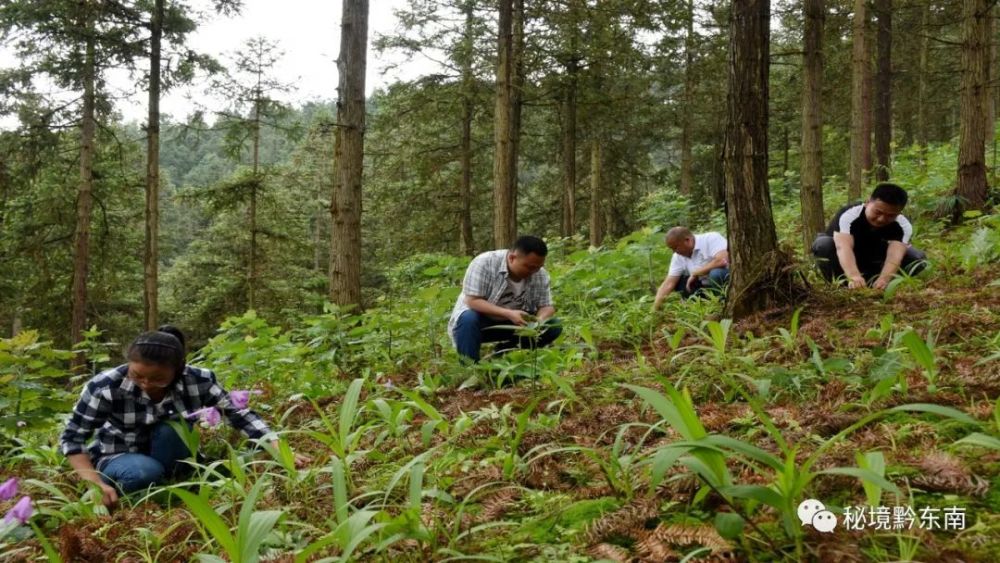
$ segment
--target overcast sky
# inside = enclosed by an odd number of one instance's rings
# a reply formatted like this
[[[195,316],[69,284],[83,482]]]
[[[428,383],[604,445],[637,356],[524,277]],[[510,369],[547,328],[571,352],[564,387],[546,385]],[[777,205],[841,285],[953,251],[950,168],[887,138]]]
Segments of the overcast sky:
[[[244,7],[238,17],[214,17],[189,36],[188,45],[197,51],[212,55],[225,63],[230,55],[248,39],[259,35],[277,43],[284,54],[275,71],[276,77],[282,82],[294,85],[292,91],[285,95],[286,101],[298,104],[311,100],[335,99],[338,76],[335,62],[340,46],[340,30],[342,5],[339,0],[244,0]],[[389,61],[378,59],[370,46],[377,33],[387,34],[395,31],[398,23],[392,9],[407,6],[407,0],[370,0],[369,31],[369,46],[366,85],[368,92],[400,78],[411,78],[433,70],[433,65],[426,61],[416,61],[386,75],[381,75]],[[168,92],[163,98],[160,111],[182,120],[193,109],[189,96],[204,98],[204,83]],[[127,120],[144,121],[146,112],[146,94],[140,93],[134,99],[117,104]],[[192,0],[191,5],[201,7],[209,5],[208,0]]]
[[[229,62],[229,56],[250,38],[261,36],[277,43],[284,54],[275,71],[277,80],[293,85],[292,90],[284,96],[284,101],[297,105],[310,100],[331,100],[335,98],[338,78],[335,60],[340,47],[340,29],[342,5],[341,0],[245,0],[240,16],[230,17],[213,16],[188,37],[188,46],[196,51],[212,55],[225,64]],[[369,35],[366,87],[368,92],[399,79],[408,79],[434,71],[435,66],[426,59],[410,62],[386,74],[382,74],[389,64],[402,62],[399,57],[389,60],[377,58],[370,45],[377,34],[389,34],[397,31],[398,21],[392,10],[408,5],[407,0],[370,0]],[[185,118],[194,108],[192,96],[212,109],[220,109],[223,102],[207,100],[204,82],[166,92],[161,102],[161,112],[179,120]],[[116,101],[116,107],[127,121],[145,121],[147,112],[147,94],[141,91]],[[122,71],[109,75],[110,86],[119,92],[134,91],[133,79]],[[12,66],[15,62],[11,53],[0,48],[0,66]],[[211,0],[190,0],[189,5],[208,12]],[[0,128],[13,125],[9,116]]]

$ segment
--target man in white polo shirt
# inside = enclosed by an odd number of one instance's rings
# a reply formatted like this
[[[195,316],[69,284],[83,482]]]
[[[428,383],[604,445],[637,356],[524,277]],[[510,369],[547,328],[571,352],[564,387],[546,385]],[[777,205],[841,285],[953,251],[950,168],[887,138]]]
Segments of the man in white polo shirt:
[[[666,236],[666,243],[674,252],[667,275],[656,294],[653,309],[658,310],[664,299],[673,291],[679,291],[684,299],[708,289],[719,291],[729,278],[728,244],[724,236],[716,232],[711,232],[695,235],[686,227],[678,226],[669,230]]]

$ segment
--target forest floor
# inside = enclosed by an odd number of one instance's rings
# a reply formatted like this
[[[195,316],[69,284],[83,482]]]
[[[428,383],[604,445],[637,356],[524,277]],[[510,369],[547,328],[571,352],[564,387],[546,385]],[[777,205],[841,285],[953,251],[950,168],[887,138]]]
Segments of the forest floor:
[[[362,560],[422,561],[463,559],[561,561],[678,561],[690,555],[694,560],[943,561],[1000,561],[1000,450],[956,441],[975,432],[996,437],[1000,431],[1000,265],[939,273],[899,289],[889,300],[875,291],[814,286],[807,301],[740,321],[686,327],[665,317],[645,339],[601,342],[556,378],[522,378],[462,389],[457,384],[426,388],[434,368],[412,366],[387,374],[361,392],[362,412],[352,428],[362,428],[347,462],[352,510],[370,508],[395,536],[376,532],[382,543],[367,543],[353,557]],[[102,516],[86,508],[64,462],[50,450],[36,449],[6,463],[5,475],[23,478],[37,498],[49,494],[47,536],[65,561],[185,561],[204,551],[232,557],[205,543],[199,518],[164,493]],[[341,395],[312,402],[291,398],[281,419],[294,449],[312,456],[313,470],[273,479],[255,508],[283,510],[283,523],[265,538],[261,561],[293,561],[293,553],[328,529],[336,507],[333,472],[322,469],[332,454],[323,417],[337,425]],[[827,534],[754,497],[749,486],[783,491],[786,480],[807,474],[813,477],[785,509],[811,497],[831,508],[840,522]],[[756,447],[790,465],[785,472],[738,448],[676,450],[680,459],[655,470],[674,444],[697,440],[699,423],[707,435],[728,437]],[[690,396],[698,421],[675,422],[624,384],[652,389],[683,413],[683,399]],[[902,405],[931,403],[970,415],[976,424],[925,411],[898,411],[863,421],[870,414]],[[38,540],[25,537],[0,560],[27,561],[46,556]],[[926,342],[933,367],[921,363],[902,337],[912,329]],[[900,495],[858,477],[859,463],[897,487]],[[231,497],[219,474],[202,476],[217,500]],[[847,529],[843,509],[866,507],[868,520]],[[215,508],[235,527],[241,507],[238,500]],[[279,473],[273,462],[247,465],[251,474]],[[308,559],[342,554],[342,547],[330,545]],[[686,392],[663,396],[665,381]],[[266,386],[262,404],[282,395]],[[704,473],[715,470],[719,481],[710,487]],[[713,454],[721,453],[723,468],[713,467]],[[767,416],[755,412],[751,397]],[[945,530],[944,514],[954,515]]]

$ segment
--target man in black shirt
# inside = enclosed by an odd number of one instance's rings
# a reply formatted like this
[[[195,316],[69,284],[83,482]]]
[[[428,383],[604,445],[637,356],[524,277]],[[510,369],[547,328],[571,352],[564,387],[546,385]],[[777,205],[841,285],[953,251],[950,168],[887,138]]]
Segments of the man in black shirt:
[[[830,282],[843,274],[847,279],[849,289],[867,287],[870,279],[871,286],[880,290],[884,290],[900,268],[912,275],[919,273],[925,266],[926,254],[909,246],[909,241],[912,234],[912,225],[901,213],[907,202],[908,196],[905,190],[897,185],[889,183],[879,183],[866,202],[849,204],[838,211],[829,225],[826,233],[819,234],[812,245],[812,252],[824,277]]]

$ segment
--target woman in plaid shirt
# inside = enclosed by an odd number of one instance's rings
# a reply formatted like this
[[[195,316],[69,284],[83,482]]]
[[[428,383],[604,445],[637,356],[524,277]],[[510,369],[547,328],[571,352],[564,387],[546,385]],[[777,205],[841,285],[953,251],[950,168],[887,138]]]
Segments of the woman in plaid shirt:
[[[61,449],[78,475],[99,485],[103,492],[103,503],[108,506],[116,505],[119,492],[127,493],[144,489],[176,474],[185,465],[180,462],[191,456],[191,452],[167,421],[189,419],[201,415],[205,420],[218,421],[220,411],[231,425],[252,439],[261,439],[272,433],[266,423],[254,412],[246,408],[246,397],[227,393],[217,382],[213,372],[185,364],[184,334],[172,326],[162,326],[158,331],[143,333],[130,345],[127,354],[128,363],[98,374],[87,383],[61,437]],[[296,465],[308,463],[308,457],[296,455]]]

